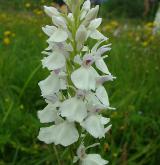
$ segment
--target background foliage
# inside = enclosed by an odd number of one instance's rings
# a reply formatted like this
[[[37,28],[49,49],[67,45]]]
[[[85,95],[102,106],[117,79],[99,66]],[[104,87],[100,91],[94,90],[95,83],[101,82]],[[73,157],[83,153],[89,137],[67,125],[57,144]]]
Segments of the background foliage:
[[[105,0],[102,6],[103,10],[104,13],[105,11],[111,16],[125,17],[136,18],[134,17],[138,18],[143,17],[143,14],[145,10],[144,4],[144,0],[136,0],[132,1],[128,0],[107,0],[106,2]],[[151,0],[150,3],[150,9],[148,14],[146,15],[150,17],[148,18],[153,18],[157,9],[158,5],[158,0]]]
[[[107,61],[109,67],[112,73],[117,77],[116,81],[107,83],[106,86],[110,99],[111,105],[118,109],[115,111],[108,111],[103,115],[111,116],[113,125],[112,130],[101,142],[101,146],[90,150],[91,153],[100,152],[104,158],[109,160],[111,165],[158,165],[160,161],[159,152],[160,154],[160,122],[159,118],[160,114],[160,77],[160,49],[159,45],[160,41],[160,36],[152,34],[153,23],[144,21],[142,18],[127,19],[130,15],[126,17],[126,14],[122,14],[120,19],[116,16],[123,8],[119,9],[118,1],[114,0],[110,8],[107,3],[102,5],[103,10],[106,9],[106,13],[102,12],[104,20],[101,30],[109,37],[112,44],[112,50]],[[40,60],[43,58],[41,52],[46,46],[46,37],[41,31],[41,27],[46,24],[50,24],[50,20],[45,16],[42,10],[42,5],[54,3],[52,1],[24,0],[21,1],[17,0],[1,0],[0,9],[0,165],[56,165],[57,163],[55,151],[52,145],[50,146],[44,144],[37,140],[37,136],[40,125],[36,115],[37,110],[41,109],[46,105],[40,95],[40,90],[37,83],[48,75],[47,71],[41,68]],[[75,153],[74,147],[67,150],[59,146],[57,148],[62,165],[71,165],[72,155],[70,152]],[[130,11],[133,2],[125,0],[126,13],[129,12],[133,15],[140,9],[135,8]],[[111,8],[117,13],[108,20],[108,15],[110,15]],[[92,143],[91,138],[87,137],[87,142]],[[59,7],[62,11],[66,8]]]

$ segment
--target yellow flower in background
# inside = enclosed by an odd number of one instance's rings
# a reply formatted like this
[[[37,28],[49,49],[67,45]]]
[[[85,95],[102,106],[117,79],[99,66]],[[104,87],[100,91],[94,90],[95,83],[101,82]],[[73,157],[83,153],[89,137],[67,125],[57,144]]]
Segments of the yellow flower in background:
[[[3,42],[5,45],[9,45],[11,42],[9,37],[5,37],[3,40]]]
[[[103,31],[110,31],[108,32],[114,31],[117,27],[118,29],[119,23],[117,21],[113,20],[109,22],[103,27]]]
[[[144,25],[144,30],[145,28],[146,32],[152,33],[154,25],[154,23],[153,22],[149,22]]]
[[[148,39],[149,41],[153,41],[155,38],[154,34],[153,36],[152,34]]]
[[[148,41],[144,41],[143,43],[142,41],[142,46],[145,47],[147,47],[149,43]]]
[[[44,13],[39,9],[34,9],[33,12],[37,15],[42,15]]]
[[[31,4],[30,3],[26,3],[25,6],[26,8],[30,8],[31,6]]]
[[[107,25],[106,25],[104,29],[107,31],[110,31],[112,28],[110,24],[109,24]]]
[[[149,28],[153,28],[154,24],[153,22],[147,22],[145,25],[145,27]]]
[[[4,32],[4,36],[9,36],[13,33],[12,32],[8,30]]]
[[[113,28],[114,28],[118,27],[119,23],[117,21],[113,20],[112,19],[111,23],[110,23]]]

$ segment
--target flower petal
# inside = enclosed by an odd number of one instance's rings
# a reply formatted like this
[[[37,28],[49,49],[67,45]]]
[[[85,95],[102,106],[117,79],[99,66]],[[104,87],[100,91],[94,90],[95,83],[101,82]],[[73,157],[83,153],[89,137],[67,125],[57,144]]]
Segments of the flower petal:
[[[55,131],[54,133],[55,127],[55,125],[53,125],[53,126],[41,128],[40,129],[38,137],[39,140],[45,142],[47,144],[49,144],[54,143],[55,139],[55,133],[54,135]]]
[[[46,14],[50,17],[59,15],[60,14],[56,8],[54,7],[50,7],[44,6],[44,10]]]
[[[95,63],[96,67],[101,71],[106,74],[111,74],[108,69],[108,68],[103,59],[104,58],[100,58],[96,60]]]
[[[93,39],[100,40],[108,40],[108,38],[106,37],[101,33],[97,30],[93,30],[93,32],[92,30],[89,36]]]
[[[102,124],[105,125],[109,123],[110,122],[110,118],[106,118],[101,116],[101,120],[100,118]]]
[[[56,70],[64,67],[66,62],[66,59],[64,55],[60,53],[56,52],[53,53],[46,57],[44,57],[43,61],[42,59],[42,64],[45,69],[45,67],[48,68],[50,70]]]
[[[90,9],[86,16],[85,15],[85,20],[83,22],[84,25],[88,25],[90,22],[92,20],[96,18],[99,10],[99,5],[96,5],[94,8]]]
[[[83,44],[85,40],[86,42],[87,36],[87,31],[84,25],[82,25],[80,26],[79,27],[76,33],[76,38],[75,38],[78,43],[82,43]]]
[[[43,110],[39,111],[38,112],[38,118],[39,118],[41,123],[47,123],[55,121],[55,120],[57,117],[57,109],[56,111],[57,106],[54,104],[48,104]]]
[[[82,165],[105,165],[109,163],[107,160],[102,159],[100,155],[98,154],[90,154],[86,155],[86,156],[82,161]]]
[[[39,85],[41,90],[42,94],[43,97],[55,95],[53,94],[56,93],[59,91],[60,87],[60,80],[58,76],[55,74],[54,73],[50,74],[45,80],[40,81],[38,85]]]
[[[88,94],[87,94],[85,98],[87,101],[87,106],[89,111],[91,112],[95,112],[96,109],[104,109],[105,107],[104,106],[99,100],[96,96],[95,93],[90,93]]]
[[[58,29],[54,26],[45,25],[47,26],[43,27],[42,28],[43,32],[49,36],[50,36]]]
[[[96,78],[98,77],[98,73],[96,71],[93,67],[86,68],[84,67],[80,67],[80,68],[73,72],[71,76],[71,79],[74,84],[78,89],[85,90],[95,90],[96,82]]]
[[[94,115],[89,116],[85,121],[81,123],[81,126],[85,128],[87,132],[88,131],[93,137],[97,138],[101,138],[105,136],[105,131],[104,126],[101,122],[101,116],[97,115],[96,115],[92,114]]]
[[[82,6],[81,11],[80,20],[83,20],[87,14],[91,7],[91,1],[90,0],[86,0],[86,2],[85,0]]]
[[[58,28],[51,36],[48,41],[49,42],[62,42],[67,40],[68,36],[68,35],[66,31],[60,28]]]
[[[87,109],[85,103],[80,99],[75,98],[71,98],[67,100],[66,100],[61,104],[60,109],[61,115],[62,117],[66,117],[69,121],[73,121],[82,122],[83,120],[87,115]]]
[[[93,20],[90,22],[90,23],[88,28],[91,29],[95,30],[96,29],[99,27],[102,21],[102,18],[97,18]]]
[[[64,29],[68,26],[66,26],[66,22],[64,18],[60,16],[53,16],[52,18],[53,24],[60,28],[60,26],[63,30]]]
[[[77,129],[75,127],[74,123],[72,123],[65,121],[67,122],[64,122],[56,126],[54,130],[55,135],[56,139],[55,137],[55,142],[56,146],[58,144],[60,144],[64,146],[68,146],[72,144],[78,140],[79,136]]]
[[[55,143],[55,145],[60,144],[64,146],[66,146],[70,145],[78,140],[79,136],[78,132],[74,125],[74,123],[70,123],[65,121],[66,122],[61,123],[57,125],[55,125],[48,127],[41,128],[39,133],[38,138],[39,140],[45,142],[47,144]]]
[[[96,90],[96,94],[97,98],[101,101],[104,106],[105,104],[105,107],[109,107],[110,103],[109,105],[109,100],[108,95],[105,89],[101,84]]]

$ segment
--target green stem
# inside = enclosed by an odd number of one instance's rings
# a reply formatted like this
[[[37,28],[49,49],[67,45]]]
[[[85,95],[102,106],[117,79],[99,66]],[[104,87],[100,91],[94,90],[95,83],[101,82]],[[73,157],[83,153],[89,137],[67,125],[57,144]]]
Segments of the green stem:
[[[8,110],[5,115],[2,121],[2,125],[5,123],[12,109],[14,104],[13,101],[12,101],[8,109]]]
[[[53,147],[56,157],[58,165],[61,165],[60,158],[59,160],[58,152],[56,146],[53,146]]]
[[[21,99],[24,93],[24,92],[26,89],[28,85],[37,72],[40,68],[41,66],[41,64],[37,66],[33,71],[33,73],[32,71],[28,78],[25,82],[24,86],[23,86],[21,91],[19,95],[19,101]]]

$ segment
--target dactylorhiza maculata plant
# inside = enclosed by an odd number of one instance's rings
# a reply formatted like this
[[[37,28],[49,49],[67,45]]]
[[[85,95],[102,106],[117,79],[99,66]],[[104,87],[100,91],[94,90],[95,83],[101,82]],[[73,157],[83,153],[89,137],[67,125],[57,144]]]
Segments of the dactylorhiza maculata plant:
[[[42,61],[42,65],[50,71],[50,75],[44,80],[39,83],[42,95],[45,98],[47,105],[44,109],[37,112],[41,123],[50,123],[50,126],[41,128],[38,137],[39,140],[44,142],[47,144],[61,145],[66,147],[75,143],[77,144],[77,155],[75,155],[73,162],[80,162],[81,165],[104,165],[109,162],[103,159],[99,154],[87,154],[86,151],[88,148],[96,146],[96,144],[86,147],[84,146],[86,135],[90,134],[94,138],[99,139],[103,138],[110,129],[111,128],[110,119],[102,116],[102,112],[112,108],[109,105],[108,95],[103,85],[107,81],[113,81],[114,78],[109,71],[104,61],[107,56],[105,53],[111,49],[109,44],[105,44],[108,39],[96,29],[100,26],[102,19],[100,18],[96,18],[100,7],[98,5],[91,9],[91,4],[90,0],[82,1],[84,0],[64,0],[71,12],[67,14],[63,14],[53,7],[44,7],[45,13],[52,19],[53,25],[46,25],[43,29],[44,33],[50,38],[47,40],[48,46],[43,53],[46,55]],[[87,41],[92,40],[96,43],[91,47],[87,46]]]

